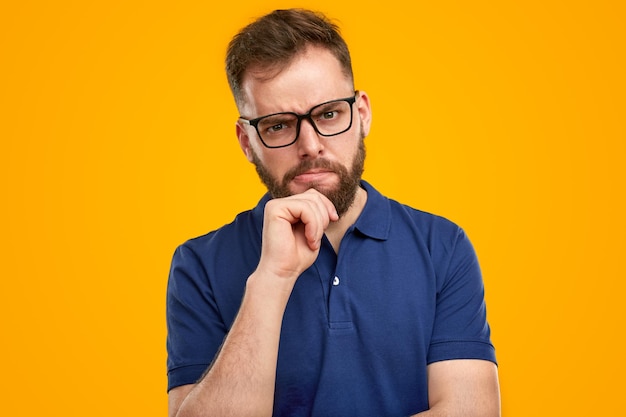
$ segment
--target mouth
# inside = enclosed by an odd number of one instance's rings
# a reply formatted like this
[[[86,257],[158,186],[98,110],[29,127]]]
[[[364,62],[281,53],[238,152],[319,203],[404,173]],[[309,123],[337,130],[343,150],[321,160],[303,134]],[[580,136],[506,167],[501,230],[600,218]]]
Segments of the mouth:
[[[294,182],[305,183],[319,182],[326,178],[331,174],[334,174],[334,171],[327,169],[318,168],[316,169],[311,169],[296,175],[292,178]]]
[[[302,161],[299,165],[293,168],[284,175],[283,180],[284,185],[292,184],[298,188],[304,187],[308,189],[313,186],[330,186],[336,182],[340,167],[325,159],[321,158],[319,159]]]

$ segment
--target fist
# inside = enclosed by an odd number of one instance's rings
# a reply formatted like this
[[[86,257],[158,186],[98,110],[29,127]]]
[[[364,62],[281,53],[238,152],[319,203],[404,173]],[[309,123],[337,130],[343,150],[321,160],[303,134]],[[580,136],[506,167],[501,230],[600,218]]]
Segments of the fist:
[[[328,198],[314,189],[310,189],[303,193],[283,198],[271,200],[265,205],[262,250],[259,269],[283,278],[296,280],[298,276],[314,262],[318,255],[324,233],[331,222],[339,220],[334,206]]]

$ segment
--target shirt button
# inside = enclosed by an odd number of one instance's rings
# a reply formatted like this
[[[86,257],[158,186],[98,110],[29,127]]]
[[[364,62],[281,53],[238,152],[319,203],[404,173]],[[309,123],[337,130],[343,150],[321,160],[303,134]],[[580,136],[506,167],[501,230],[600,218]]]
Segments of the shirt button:
[[[340,282],[339,278],[336,276],[335,275],[333,282],[333,286],[338,286]]]

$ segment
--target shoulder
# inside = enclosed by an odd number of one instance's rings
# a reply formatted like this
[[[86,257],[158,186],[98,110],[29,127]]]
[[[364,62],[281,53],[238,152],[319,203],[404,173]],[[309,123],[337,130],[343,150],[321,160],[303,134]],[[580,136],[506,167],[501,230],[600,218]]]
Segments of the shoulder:
[[[458,224],[443,216],[418,209],[389,198],[391,223],[392,227],[399,231],[406,230],[432,244],[436,241],[441,242],[445,242],[449,245],[453,245],[457,240],[465,235],[463,230]]]
[[[392,210],[392,215],[400,221],[409,221],[422,228],[423,229],[432,230],[440,232],[457,232],[460,228],[458,225],[449,219],[440,215],[421,210],[399,202],[392,199],[389,199]]]
[[[247,277],[256,264],[261,249],[262,215],[260,221],[254,209],[239,213],[232,222],[203,235],[192,238],[179,245],[173,255],[170,270],[170,280],[177,280],[183,277],[191,277],[195,280],[199,280],[209,282],[224,276],[239,277]]]
[[[187,251],[206,257],[222,250],[234,250],[236,246],[244,249],[254,243],[260,243],[262,230],[262,223],[263,209],[267,199],[264,197],[255,208],[241,212],[235,217],[233,221],[207,233],[190,239],[181,244],[176,251]]]
[[[371,232],[370,236],[377,237],[387,240],[389,244],[396,246],[416,245],[420,250],[426,250],[430,255],[431,259],[446,262],[453,253],[459,254],[459,248],[463,254],[471,251],[471,245],[464,231],[459,225],[445,217],[418,209],[382,195],[370,185],[365,182],[365,186],[372,203],[359,226],[362,231]]]
[[[392,209],[392,229],[395,235],[400,237],[400,242],[414,241],[420,247],[427,251],[431,260],[440,272],[449,268],[450,263],[463,258],[475,258],[474,248],[464,230],[454,222],[442,216],[423,211],[394,201],[390,201]]]
[[[203,299],[209,300],[219,306],[220,311],[227,316],[231,311],[234,316],[236,309],[232,311],[233,306],[238,306],[246,280],[257,264],[261,245],[261,231],[262,223],[258,226],[254,209],[238,214],[234,221],[206,234],[187,240],[176,248],[171,262],[168,287],[170,292],[178,297],[187,297],[191,294],[196,294]]]
[[[392,221],[404,225],[413,225],[424,231],[429,230],[434,230],[442,232],[454,233],[460,229],[455,223],[444,217],[418,209],[385,196],[366,181],[362,181],[362,185],[368,194],[368,199],[365,218],[369,215],[370,219],[376,219],[379,223],[387,217]]]

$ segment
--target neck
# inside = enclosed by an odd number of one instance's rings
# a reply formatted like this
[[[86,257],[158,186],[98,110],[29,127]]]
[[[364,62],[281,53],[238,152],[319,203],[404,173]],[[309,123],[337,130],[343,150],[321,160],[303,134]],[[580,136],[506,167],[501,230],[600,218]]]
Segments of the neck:
[[[353,203],[343,216],[341,216],[339,220],[330,224],[325,233],[336,253],[338,253],[340,244],[342,239],[349,227],[354,224],[361,213],[367,200],[367,192],[359,186],[356,193]]]

